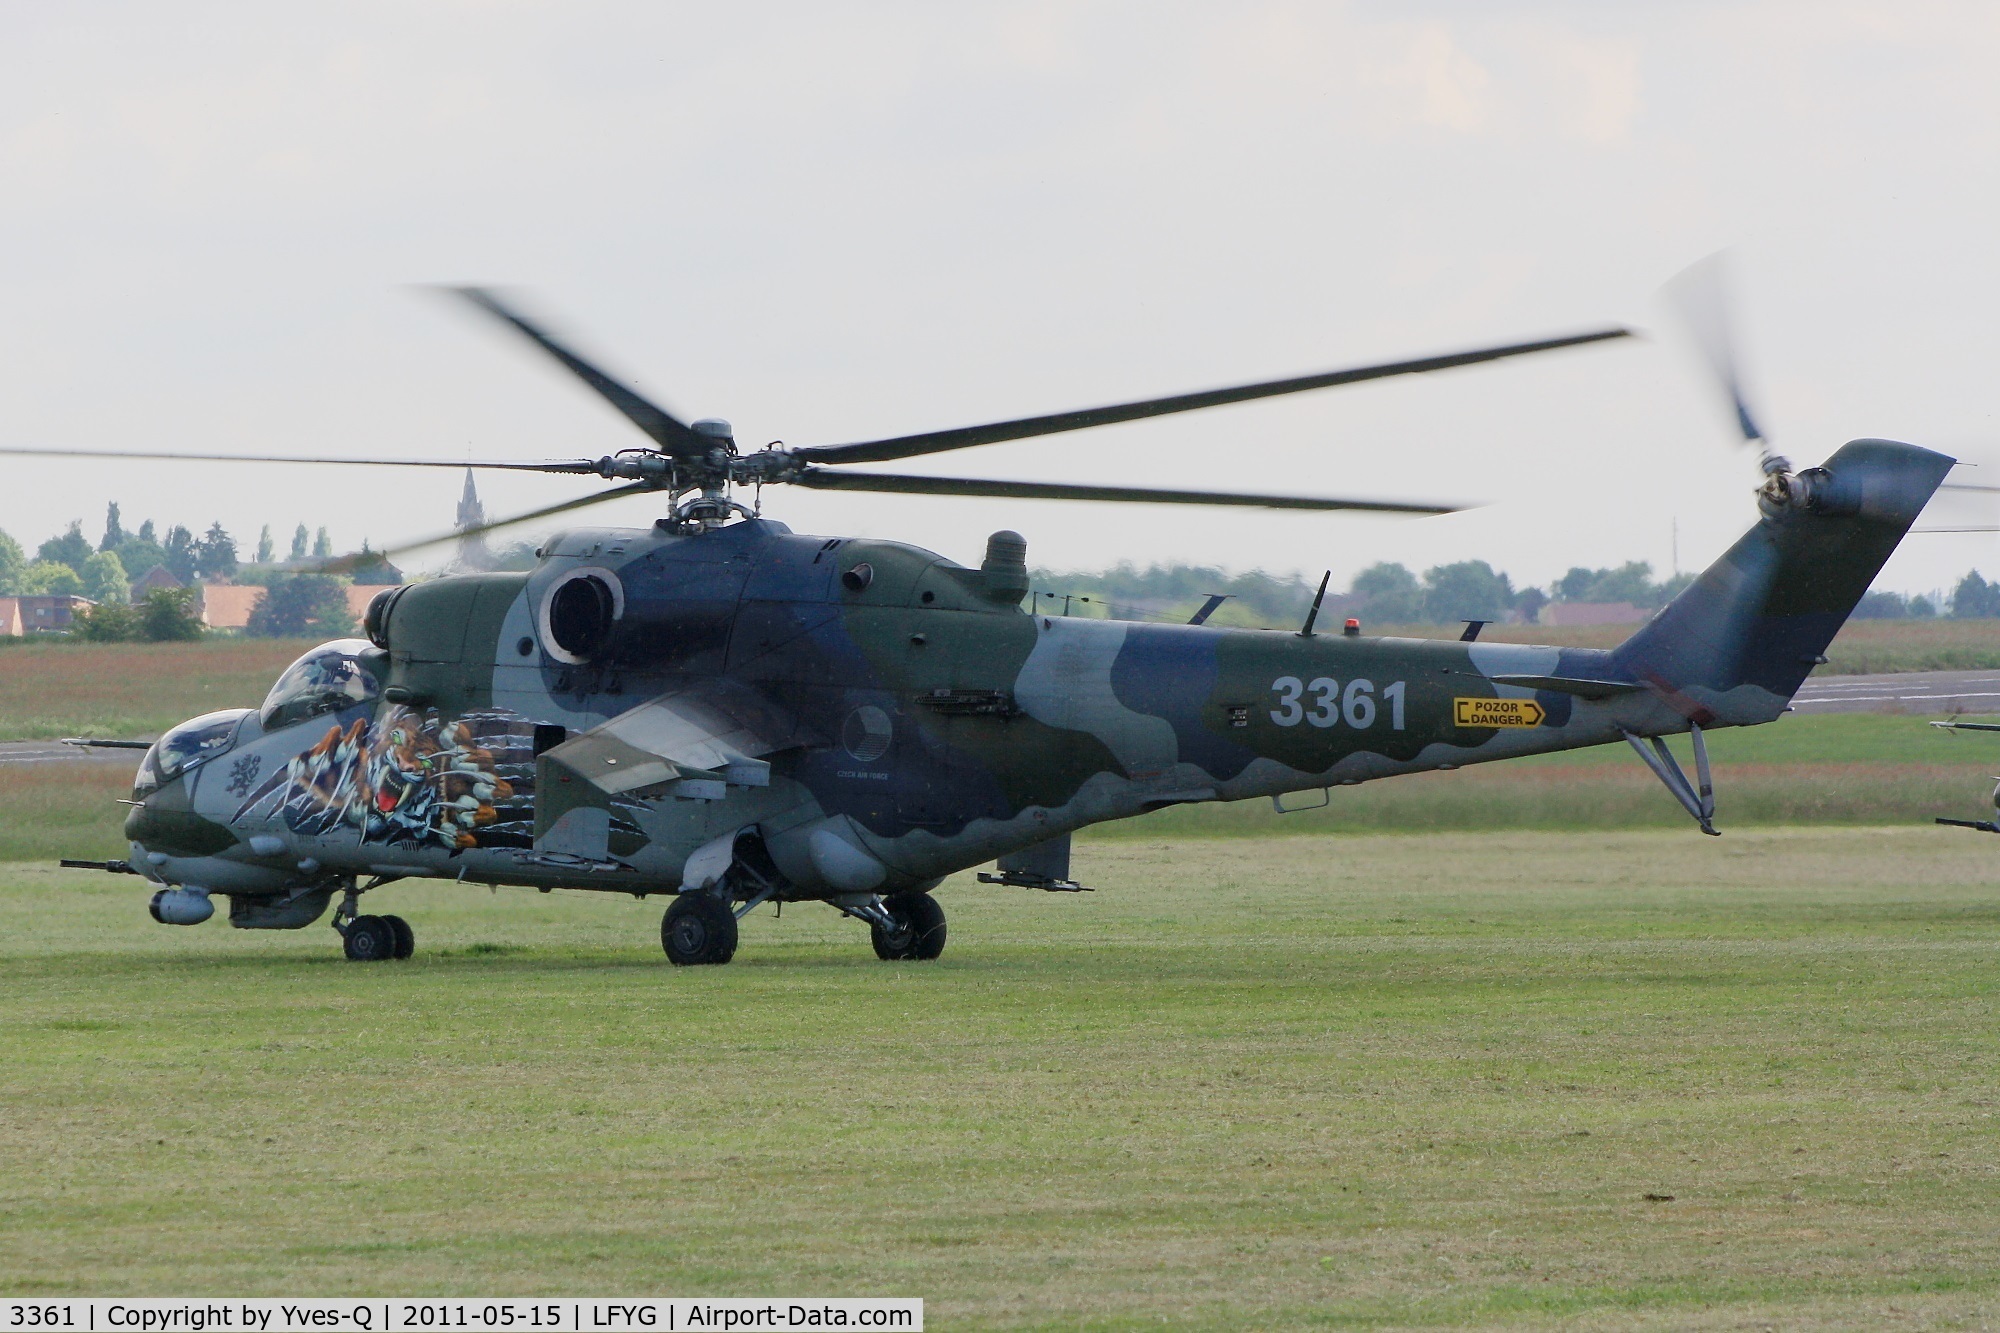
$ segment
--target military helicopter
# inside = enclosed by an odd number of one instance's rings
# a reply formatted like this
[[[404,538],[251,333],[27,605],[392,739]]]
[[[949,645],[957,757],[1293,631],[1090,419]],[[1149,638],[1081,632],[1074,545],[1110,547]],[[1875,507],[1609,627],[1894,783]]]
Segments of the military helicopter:
[[[1070,837],[1074,830],[1179,804],[1286,795],[1572,747],[1628,742],[1706,832],[1716,832],[1704,730],[1769,722],[1780,714],[1953,461],[1910,444],[1858,439],[1802,472],[1766,451],[1757,524],[1690,588],[1617,650],[1434,640],[1317,633],[1318,599],[1297,632],[1045,616],[1027,610],[1026,542],[1011,530],[992,533],[977,569],[900,542],[797,535],[731,493],[780,483],[830,490],[1435,514],[1444,504],[849,472],[848,467],[1615,340],[1620,328],[1103,407],[857,443],[740,452],[726,421],[684,421],[611,376],[492,291],[463,289],[463,297],[556,360],[637,426],[649,443],[602,458],[473,466],[598,477],[623,484],[479,528],[543,519],[620,496],[659,493],[670,507],[650,528],[573,528],[545,541],[533,572],[452,574],[386,591],[367,609],[366,637],[315,647],[282,673],[259,708],[217,711],[172,728],[145,752],[126,822],[129,860],[74,863],[148,878],[156,921],[198,925],[224,896],[233,927],[301,929],[328,913],[350,960],[408,958],[415,944],[407,922],[359,910],[366,891],[407,878],[669,896],[661,945],[680,966],[729,962],[742,917],[764,902],[818,901],[866,924],[880,959],[936,959],[947,925],[932,891],[950,874],[997,861],[982,882],[1071,892]],[[239,460],[463,468],[463,461],[174,455]],[[1689,779],[1662,738],[1690,733],[1698,776]],[[161,457],[103,451],[10,450],[96,457]]]

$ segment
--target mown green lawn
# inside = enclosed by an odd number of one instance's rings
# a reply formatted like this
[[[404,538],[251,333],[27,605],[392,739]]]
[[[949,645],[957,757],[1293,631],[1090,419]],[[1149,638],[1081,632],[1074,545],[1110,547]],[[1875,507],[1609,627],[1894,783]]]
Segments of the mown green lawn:
[[[9,1292],[919,1294],[936,1328],[1540,1324],[1622,1328],[1980,1326],[2000,1313],[2000,986],[2000,842],[1944,829],[1818,829],[1701,835],[1673,832],[1101,840],[1080,847],[1076,869],[1099,893],[1060,897],[950,882],[951,944],[940,964],[877,964],[860,929],[822,909],[758,910],[730,967],[675,971],[658,954],[658,902],[436,886],[381,889],[370,904],[411,918],[420,952],[409,964],[346,965],[324,925],[288,935],[153,926],[134,880],[13,865],[0,882],[0,1288]]]
[[[188,643],[94,643],[33,637],[0,640],[0,741],[87,736],[151,739],[179,722],[217,709],[258,706],[282,670],[310,645],[305,641],[215,637]]]

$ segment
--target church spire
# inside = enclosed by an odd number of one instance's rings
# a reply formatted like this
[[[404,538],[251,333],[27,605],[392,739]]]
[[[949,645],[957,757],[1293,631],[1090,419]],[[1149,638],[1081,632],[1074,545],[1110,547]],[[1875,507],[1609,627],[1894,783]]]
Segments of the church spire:
[[[462,495],[457,507],[456,526],[459,532],[470,535],[461,536],[459,543],[459,558],[462,565],[468,568],[483,568],[490,562],[483,533],[472,532],[486,522],[485,511],[476,491],[473,470],[467,468]]]

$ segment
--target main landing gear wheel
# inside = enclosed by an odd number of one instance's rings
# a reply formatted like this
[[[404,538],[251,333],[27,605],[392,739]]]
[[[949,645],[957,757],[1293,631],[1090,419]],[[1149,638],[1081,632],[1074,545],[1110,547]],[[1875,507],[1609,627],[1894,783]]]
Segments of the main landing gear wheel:
[[[663,919],[661,931],[662,945],[671,963],[678,966],[724,964],[732,959],[738,938],[737,920],[728,902],[703,892],[680,896],[667,911]]]
[[[406,920],[396,915],[385,915],[381,919],[388,924],[393,934],[394,944],[391,957],[398,960],[409,959],[414,953],[414,932]]]
[[[344,936],[344,951],[347,958],[353,961],[382,961],[397,957],[397,932],[390,922],[396,919],[369,915],[356,916],[349,924]]]
[[[871,923],[871,939],[878,958],[885,960],[934,960],[942,954],[947,936],[945,914],[942,908],[928,893],[917,893],[886,899],[882,907],[897,924],[893,932]]]

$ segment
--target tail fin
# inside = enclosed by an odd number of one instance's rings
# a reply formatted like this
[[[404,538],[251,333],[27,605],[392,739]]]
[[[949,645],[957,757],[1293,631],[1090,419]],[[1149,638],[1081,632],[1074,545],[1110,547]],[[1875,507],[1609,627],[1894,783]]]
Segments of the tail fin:
[[[1911,445],[1866,438],[1848,443],[1823,465],[1790,478],[1791,494],[1783,503],[1761,500],[1766,516],[1693,584],[1612,654],[1612,662],[1626,677],[1644,680],[1664,691],[1684,714],[1701,724],[1746,724],[1775,718],[1808,675],[1955,461],[1943,455]]]

